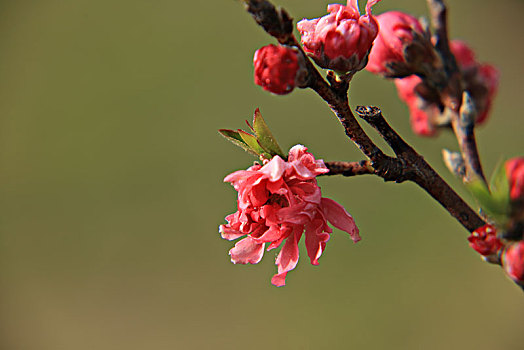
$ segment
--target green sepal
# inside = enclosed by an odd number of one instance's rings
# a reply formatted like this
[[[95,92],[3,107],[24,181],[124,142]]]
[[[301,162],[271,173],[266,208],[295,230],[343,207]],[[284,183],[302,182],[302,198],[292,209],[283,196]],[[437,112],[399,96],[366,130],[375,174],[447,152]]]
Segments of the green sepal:
[[[253,127],[255,132],[258,143],[266,152],[272,156],[277,155],[286,160],[284,153],[278,144],[262,116],[258,108],[254,112]]]
[[[247,152],[257,157],[259,156],[259,153],[258,153],[251,148],[244,140],[240,135],[241,134],[237,131],[232,130],[228,129],[221,129],[220,128],[219,133],[228,140],[237,146],[238,146]]]

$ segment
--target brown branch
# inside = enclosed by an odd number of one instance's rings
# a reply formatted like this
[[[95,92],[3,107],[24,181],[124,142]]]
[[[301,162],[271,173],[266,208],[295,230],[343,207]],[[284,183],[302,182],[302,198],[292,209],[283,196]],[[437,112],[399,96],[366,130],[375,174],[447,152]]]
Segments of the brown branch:
[[[451,118],[453,130],[456,136],[464,162],[466,174],[465,179],[467,181],[471,181],[475,179],[481,179],[486,182],[481,163],[477,147],[474,129],[476,113],[473,101],[468,93],[464,91],[462,104],[458,116],[457,116]]]
[[[459,145],[462,156],[464,160],[466,171],[465,181],[470,181],[474,179],[481,179],[486,182],[482,168],[479,155],[474,132],[475,120],[475,109],[470,97],[464,90],[463,86],[461,73],[450,47],[447,19],[447,9],[443,0],[427,0],[433,26],[435,30],[435,47],[441,59],[447,79],[446,84],[440,87],[442,99],[448,113],[450,114],[451,124]]]
[[[407,180],[417,183],[421,187],[437,201],[470,232],[486,224],[486,223],[436,172],[418,153],[401,138],[387,122],[384,118],[379,108],[359,106],[356,111],[358,115],[371,125],[379,133],[392,149],[395,153],[405,169],[403,174]]]
[[[371,165],[371,162],[363,160],[359,162],[349,162],[337,161],[325,162],[326,167],[329,169],[329,173],[324,174],[324,176],[339,175],[345,176],[347,177],[360,175],[371,174],[375,173],[374,169]]]

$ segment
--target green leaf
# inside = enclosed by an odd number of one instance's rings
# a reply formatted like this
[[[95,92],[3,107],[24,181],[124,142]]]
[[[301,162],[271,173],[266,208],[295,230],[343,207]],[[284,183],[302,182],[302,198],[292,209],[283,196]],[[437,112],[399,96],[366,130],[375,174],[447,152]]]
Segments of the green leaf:
[[[238,131],[236,131],[228,129],[221,129],[220,128],[219,133],[228,140],[237,146],[238,146],[254,156],[258,157],[259,154],[252,149],[243,139],[240,135]]]
[[[263,118],[258,108],[255,111],[253,122],[253,128],[255,132],[258,143],[264,150],[272,156],[274,155],[278,155],[284,159],[288,158],[284,154]]]
[[[493,199],[498,205],[501,214],[509,214],[510,208],[510,193],[509,182],[507,178],[505,166],[505,162],[500,162],[496,168],[491,178],[490,183],[490,191]]]
[[[498,222],[498,223],[503,224],[507,221],[507,205],[501,202],[490,193],[490,191],[484,181],[478,179],[465,184],[475,198],[482,209],[487,215]]]
[[[244,131],[240,129],[239,128],[238,132],[243,141],[250,147],[250,149],[258,155],[264,155],[267,153],[266,152],[259,144],[256,137],[255,136]]]

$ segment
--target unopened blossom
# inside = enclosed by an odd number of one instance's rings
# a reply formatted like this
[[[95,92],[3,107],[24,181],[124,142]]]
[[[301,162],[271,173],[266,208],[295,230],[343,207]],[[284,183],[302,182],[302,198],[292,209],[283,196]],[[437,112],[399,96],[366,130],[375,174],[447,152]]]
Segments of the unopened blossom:
[[[358,0],[348,0],[346,6],[339,4],[331,4],[327,6],[328,15],[314,19],[304,19],[296,24],[301,35],[301,39],[305,52],[312,57],[320,67],[337,71],[342,73],[358,71],[364,68],[367,62],[369,52],[378,32],[378,25],[376,19],[371,13],[371,7],[381,0],[368,0],[366,6],[366,14],[361,16],[358,6]]]
[[[468,239],[470,246],[480,254],[484,256],[487,256],[495,254],[502,248],[503,244],[497,236],[497,232],[495,227],[489,224],[487,224],[479,228],[472,232]]]
[[[524,284],[524,241],[520,241],[512,244],[509,244],[502,254],[502,260],[503,266],[508,276],[516,282],[520,284]]]
[[[224,239],[233,240],[241,238],[229,252],[232,263],[247,264],[256,264],[261,260],[265,249],[270,250],[283,245],[275,260],[279,271],[272,277],[272,283],[277,286],[284,286],[287,273],[295,268],[299,258],[298,242],[305,234],[305,244],[311,263],[317,265],[332,231],[327,222],[349,234],[355,243],[360,240],[359,232],[351,215],[338,203],[330,199],[322,197],[320,188],[317,183],[316,176],[329,172],[322,160],[318,160],[301,145],[295,145],[290,151],[287,161],[276,155],[262,165],[256,164],[246,170],[237,171],[227,176],[223,181],[231,183],[238,192],[237,211],[226,217],[227,224],[220,226],[219,231]]]
[[[296,51],[289,47],[277,45],[268,45],[256,50],[254,57],[254,79],[256,84],[262,87],[266,90],[279,95],[288,94],[298,85],[300,85],[299,79],[303,79],[305,73],[298,55]]]
[[[509,183],[510,192],[510,196],[511,200],[515,201],[520,199],[524,199],[524,157],[517,157],[509,160],[505,162],[506,173]]]
[[[379,31],[370,53],[368,62],[366,69],[372,73],[384,75],[388,77],[397,77],[410,75],[424,71],[423,64],[432,62],[435,58],[432,45],[429,37],[425,32],[419,20],[413,16],[399,11],[389,11],[377,16],[376,19],[379,25]]]

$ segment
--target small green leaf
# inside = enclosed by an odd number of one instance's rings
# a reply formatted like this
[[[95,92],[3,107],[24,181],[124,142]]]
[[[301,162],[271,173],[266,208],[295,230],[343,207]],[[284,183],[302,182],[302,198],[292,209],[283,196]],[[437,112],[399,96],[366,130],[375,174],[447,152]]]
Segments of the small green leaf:
[[[253,135],[246,132],[240,129],[239,128],[238,132],[243,141],[247,144],[250,149],[258,155],[262,155],[266,153],[266,151],[261,147],[257,141],[257,138]]]
[[[219,133],[228,140],[237,146],[238,146],[254,156],[258,157],[259,154],[254,151],[253,150],[243,139],[240,135],[238,131],[236,131],[228,129],[221,129],[220,128]]]
[[[507,206],[503,203],[502,203],[490,193],[490,191],[484,181],[478,179],[465,184],[472,194],[473,195],[484,212],[499,223],[502,224],[507,220]]]
[[[253,128],[255,132],[258,143],[264,150],[272,156],[274,155],[278,155],[286,160],[286,157],[271,132],[269,128],[265,122],[258,108],[255,111],[253,122]]]
[[[504,162],[500,162],[496,168],[491,178],[490,183],[490,190],[494,201],[497,202],[501,214],[509,214],[510,206],[510,195],[509,182],[507,178],[505,166]]]

